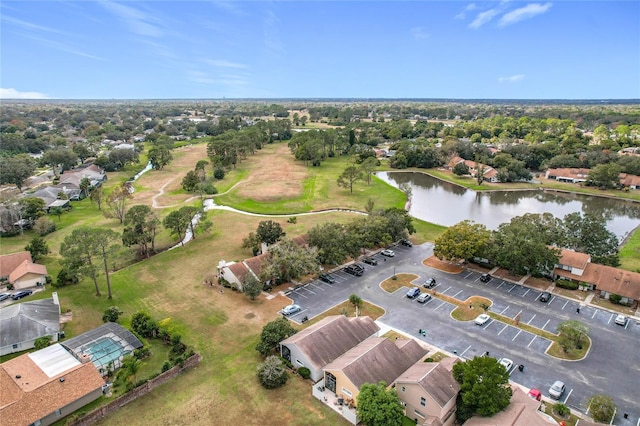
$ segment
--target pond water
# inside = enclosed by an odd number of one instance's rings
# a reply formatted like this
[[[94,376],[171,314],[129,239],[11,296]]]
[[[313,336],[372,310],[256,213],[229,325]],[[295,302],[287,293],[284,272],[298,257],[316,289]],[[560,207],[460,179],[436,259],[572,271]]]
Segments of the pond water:
[[[397,188],[401,184],[408,184],[412,190],[412,202],[409,212],[412,216],[429,222],[447,226],[451,226],[463,220],[470,220],[483,224],[490,229],[495,229],[502,223],[509,222],[511,218],[529,213],[543,213],[548,212],[559,218],[574,212],[589,212],[606,216],[608,229],[614,233],[620,241],[640,224],[640,203],[587,195],[538,190],[477,192],[435,178],[424,173],[408,172],[378,172],[377,177]]]

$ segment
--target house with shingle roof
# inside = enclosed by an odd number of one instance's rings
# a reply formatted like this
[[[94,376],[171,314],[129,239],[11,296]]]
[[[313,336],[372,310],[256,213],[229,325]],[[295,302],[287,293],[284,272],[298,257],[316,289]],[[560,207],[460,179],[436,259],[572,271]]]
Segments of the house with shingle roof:
[[[312,379],[314,383],[322,379],[324,375],[323,368],[343,354],[366,339],[375,335],[381,329],[369,316],[348,318],[343,315],[336,315],[327,317],[284,340],[280,344],[280,353],[283,358],[291,362],[294,368],[306,367],[310,370]]]
[[[574,275],[581,276],[584,272],[587,266],[591,262],[591,258],[589,254],[574,251],[574,250],[565,249],[561,249],[560,257],[556,266],[557,269],[565,270]]]
[[[517,386],[512,386],[512,396],[509,404],[504,410],[497,413],[490,417],[486,417],[476,416],[472,417],[465,422],[465,426],[541,426],[556,425],[559,423],[548,415],[539,410],[540,402],[528,396]],[[579,426],[593,424],[579,419]]]
[[[561,182],[577,183],[584,182],[587,180],[590,170],[591,169],[585,168],[548,168],[545,173],[545,178],[550,179],[554,179]]]
[[[382,381],[390,385],[413,364],[421,360],[429,352],[414,340],[400,339],[394,340],[387,338],[373,336],[360,343],[324,367],[324,388],[339,397],[343,398],[348,405],[355,405],[361,386],[367,383],[378,383]]]
[[[95,366],[87,359],[84,363],[78,360],[57,343],[41,350],[20,356],[0,364],[0,418],[3,426],[16,426],[35,425],[46,426],[58,421],[101,396],[104,381]]]
[[[21,252],[13,253],[0,256],[0,279],[8,279],[11,273],[21,264],[25,261],[32,262],[32,257],[30,251],[23,251]]]
[[[6,280],[13,285],[15,289],[23,289],[44,284],[46,280],[47,272],[46,266],[32,262],[31,254],[27,251],[15,253],[0,256],[0,279]]]
[[[46,336],[50,336],[53,342],[58,341],[60,329],[60,309],[56,297],[52,298],[14,304],[0,308],[0,343],[0,356],[30,349],[34,347],[36,339]]]
[[[453,378],[452,371],[454,363],[460,362],[459,358],[446,358],[439,362],[422,362],[416,363],[411,366],[395,380],[394,385],[398,396],[405,406],[405,415],[419,424],[427,426],[448,426],[453,425],[456,419],[456,400],[460,387],[457,381]]]

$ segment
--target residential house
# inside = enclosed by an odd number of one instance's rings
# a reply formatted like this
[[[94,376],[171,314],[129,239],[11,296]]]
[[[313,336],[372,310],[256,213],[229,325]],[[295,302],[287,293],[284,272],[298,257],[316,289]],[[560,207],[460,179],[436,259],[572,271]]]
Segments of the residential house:
[[[620,176],[620,183],[624,188],[628,188],[633,190],[640,189],[640,176],[624,173],[620,173],[619,178]]]
[[[560,269],[568,272],[573,275],[582,276],[587,266],[591,262],[591,258],[589,254],[582,253],[567,249],[561,249],[560,259],[559,257],[558,263],[555,267],[556,269]]]
[[[545,178],[550,179],[554,179],[561,182],[577,183],[584,182],[587,180],[590,169],[586,168],[549,168],[545,173]]]
[[[6,280],[17,289],[23,289],[44,284],[46,280],[47,272],[46,266],[38,264],[32,262],[31,254],[27,251],[0,256],[0,280]]]
[[[319,398],[327,398],[327,394],[337,398],[337,405],[347,408],[342,410],[342,416],[354,424],[358,423],[355,407],[360,388],[365,383],[378,383],[383,381],[390,386],[398,377],[412,365],[423,358],[428,352],[417,341],[402,339],[393,340],[381,337],[369,337],[324,367],[324,379],[312,388],[313,395]]]
[[[460,157],[455,156],[448,162],[446,168],[452,171],[457,164],[462,163],[467,166],[468,169],[471,176],[475,178],[479,172],[482,172],[483,180],[488,182],[495,183],[499,182],[498,173],[493,167],[480,163],[470,160],[466,160]]]
[[[21,264],[25,261],[33,262],[32,261],[31,253],[28,251],[19,252],[5,255],[0,255],[0,280],[7,280],[12,272]]]
[[[309,369],[314,383],[322,379],[324,375],[324,367],[364,340],[376,334],[381,329],[369,316],[350,318],[340,315],[327,317],[284,340],[280,344],[280,353],[283,358],[291,362],[294,368],[305,367]]]
[[[458,358],[446,358],[439,362],[423,362],[415,363],[397,378],[394,383],[396,391],[405,408],[405,415],[413,420],[418,424],[426,426],[450,426],[455,423],[456,399],[460,389],[459,385],[452,375],[452,370],[455,363],[460,362]]]
[[[0,309],[0,344],[0,356],[30,349],[34,347],[36,339],[46,336],[50,336],[53,342],[58,341],[60,329],[60,307],[55,294],[53,298],[9,305]]]
[[[467,420],[464,424],[466,426],[541,426],[556,425],[559,423],[551,417],[539,410],[540,402],[528,396],[517,386],[512,386],[513,392],[510,403],[504,410],[490,417],[485,417],[475,416]],[[582,419],[579,424],[582,425]]]
[[[0,364],[0,418],[3,426],[19,426],[32,425],[47,426],[61,419],[100,397],[103,392],[104,381],[95,366],[90,362],[81,363],[59,344],[55,344],[30,354],[25,354]]]

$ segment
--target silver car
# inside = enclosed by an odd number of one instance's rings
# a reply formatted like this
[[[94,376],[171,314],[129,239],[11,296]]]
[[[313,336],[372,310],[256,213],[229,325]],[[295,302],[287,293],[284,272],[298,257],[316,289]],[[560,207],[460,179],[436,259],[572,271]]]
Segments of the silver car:
[[[549,394],[552,398],[557,400],[561,398],[564,393],[566,389],[565,384],[561,381],[555,381],[551,387],[549,389]]]

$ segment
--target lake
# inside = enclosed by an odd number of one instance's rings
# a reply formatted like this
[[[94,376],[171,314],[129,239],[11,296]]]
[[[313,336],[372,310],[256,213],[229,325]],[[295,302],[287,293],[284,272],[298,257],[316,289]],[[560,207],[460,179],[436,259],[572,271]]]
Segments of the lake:
[[[540,190],[476,192],[422,173],[412,172],[378,172],[377,177],[397,188],[401,184],[408,184],[412,190],[412,201],[409,212],[412,216],[429,222],[446,226],[451,226],[463,220],[469,220],[483,224],[490,229],[495,229],[502,223],[509,222],[511,218],[529,213],[551,213],[555,216],[561,218],[570,213],[579,212],[585,213],[589,212],[604,216],[607,220],[607,228],[614,233],[620,241],[640,224],[640,203],[622,200],[579,194]]]

